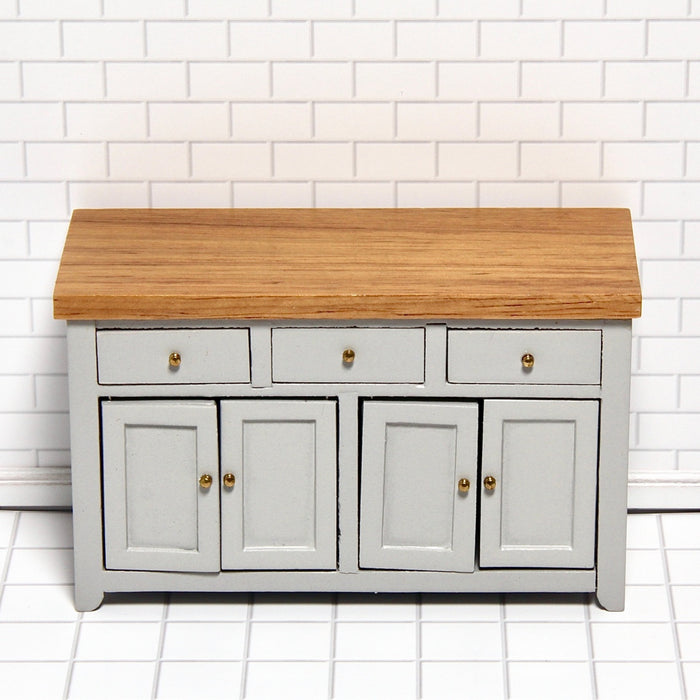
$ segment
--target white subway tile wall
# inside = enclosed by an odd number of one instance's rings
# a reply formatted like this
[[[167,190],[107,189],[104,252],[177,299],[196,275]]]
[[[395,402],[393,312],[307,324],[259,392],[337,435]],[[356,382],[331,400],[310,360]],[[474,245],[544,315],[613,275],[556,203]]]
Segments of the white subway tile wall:
[[[375,206],[623,206],[632,209],[644,292],[644,317],[635,323],[630,462],[634,471],[672,472],[700,470],[700,62],[700,0],[478,0],[236,0],[62,0],[6,0],[0,3],[0,352],[0,469],[68,463],[64,327],[50,319],[52,285],[70,211],[78,207]],[[248,667],[249,676],[265,683],[263,660]],[[184,672],[174,664],[166,676],[175,689]],[[388,660],[380,678],[390,678],[394,662]],[[354,662],[337,671],[355,674]],[[305,670],[290,666],[289,678]],[[440,677],[437,667],[424,677]]]

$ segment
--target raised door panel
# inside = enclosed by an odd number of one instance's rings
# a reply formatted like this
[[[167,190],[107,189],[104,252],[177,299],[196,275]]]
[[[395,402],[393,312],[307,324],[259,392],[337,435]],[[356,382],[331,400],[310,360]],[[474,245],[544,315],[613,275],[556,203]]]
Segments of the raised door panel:
[[[175,571],[217,571],[220,567],[219,544],[219,492],[218,487],[217,412],[215,401],[103,401],[102,409],[105,551],[105,566],[111,569]],[[213,486],[205,490],[198,484],[202,474],[210,474]]]
[[[222,486],[222,569],[336,569],[336,555],[336,404],[332,401],[309,400],[228,400],[221,403],[221,461],[223,474],[230,473],[236,478],[233,487]]]
[[[430,402],[365,402],[363,406],[360,535],[360,565],[364,568],[471,572],[474,567],[478,425],[478,407],[476,403]],[[459,479],[468,479],[472,488],[468,491],[459,491]]]
[[[495,478],[495,488],[489,490],[481,483],[480,567],[496,567],[591,568],[594,561],[597,454],[598,450],[598,403],[593,401],[486,400],[484,407],[482,476]]]

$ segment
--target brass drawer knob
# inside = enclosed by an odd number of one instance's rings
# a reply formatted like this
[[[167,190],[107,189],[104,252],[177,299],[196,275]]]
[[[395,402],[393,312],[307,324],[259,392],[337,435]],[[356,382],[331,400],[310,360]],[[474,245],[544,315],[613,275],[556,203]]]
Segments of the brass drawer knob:
[[[460,478],[458,482],[458,490],[462,493],[466,493],[469,491],[470,487],[470,483],[469,479],[465,478]]]
[[[348,348],[343,351],[342,356],[343,363],[347,365],[352,365],[355,359],[356,355],[355,350]]]
[[[530,353],[526,353],[521,357],[522,366],[527,369],[531,369],[534,366],[535,360],[534,356]]]
[[[208,474],[202,474],[199,479],[199,484],[201,488],[205,489],[209,489],[213,482],[212,476]]]
[[[173,352],[169,354],[168,362],[170,367],[176,369],[181,365],[181,355],[177,352]]]
[[[226,473],[223,477],[223,483],[226,488],[233,488],[235,484],[235,475],[231,473]]]
[[[486,476],[484,479],[484,488],[490,491],[494,490],[496,487],[496,481],[495,477],[491,476]]]

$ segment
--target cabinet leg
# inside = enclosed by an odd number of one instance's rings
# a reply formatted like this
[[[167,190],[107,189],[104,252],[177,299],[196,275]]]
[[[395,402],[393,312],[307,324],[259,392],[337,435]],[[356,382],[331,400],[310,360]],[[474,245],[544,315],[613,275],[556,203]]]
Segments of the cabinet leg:
[[[624,610],[625,600],[625,588],[623,583],[621,584],[603,586],[599,586],[596,591],[596,599],[600,607],[611,612],[619,612]]]
[[[80,612],[87,612],[95,610],[101,606],[104,596],[104,592],[101,590],[94,589],[84,586],[80,586],[76,584],[74,591],[75,609]]]

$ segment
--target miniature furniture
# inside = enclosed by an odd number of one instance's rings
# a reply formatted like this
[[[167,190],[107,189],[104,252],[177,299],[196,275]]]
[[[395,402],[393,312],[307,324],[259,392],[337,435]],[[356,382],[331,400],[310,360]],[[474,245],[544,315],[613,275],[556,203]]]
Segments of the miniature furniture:
[[[640,313],[641,299],[629,212],[621,209],[169,210],[75,210],[71,221],[54,293],[54,316],[68,321],[76,608],[86,611],[98,607],[106,591],[594,591],[601,606],[616,611],[624,606],[625,539],[631,319]]]

